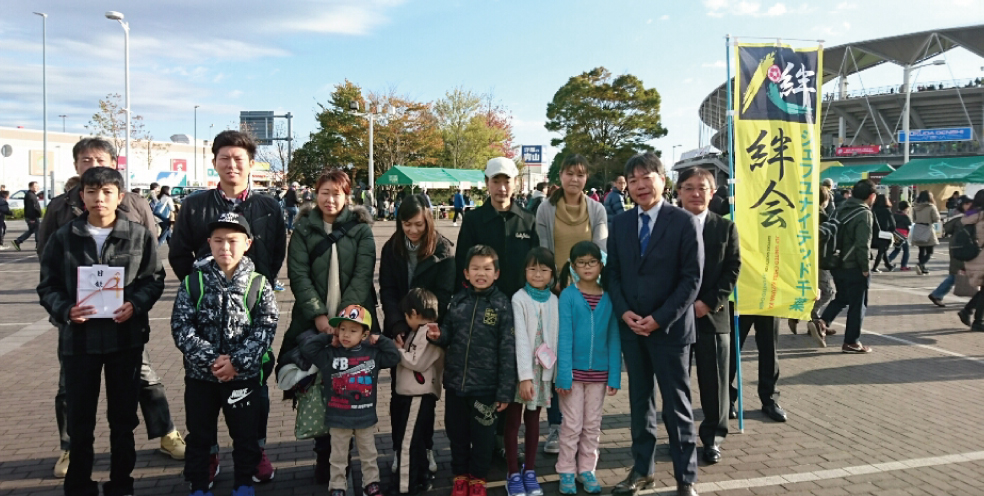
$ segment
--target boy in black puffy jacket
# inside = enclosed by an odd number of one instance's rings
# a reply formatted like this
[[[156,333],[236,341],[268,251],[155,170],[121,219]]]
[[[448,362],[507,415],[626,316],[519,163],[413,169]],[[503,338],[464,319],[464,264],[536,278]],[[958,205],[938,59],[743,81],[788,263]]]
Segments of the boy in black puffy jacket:
[[[484,245],[475,245],[467,251],[464,274],[471,287],[463,289],[452,298],[447,315],[439,331],[428,331],[428,339],[446,349],[443,383],[446,391],[445,424],[451,447],[454,479],[452,496],[485,496],[485,479],[491,463],[495,437],[495,424],[498,413],[504,410],[514,398],[517,378],[512,307],[510,299],[493,285],[499,274],[498,256],[492,248]]]

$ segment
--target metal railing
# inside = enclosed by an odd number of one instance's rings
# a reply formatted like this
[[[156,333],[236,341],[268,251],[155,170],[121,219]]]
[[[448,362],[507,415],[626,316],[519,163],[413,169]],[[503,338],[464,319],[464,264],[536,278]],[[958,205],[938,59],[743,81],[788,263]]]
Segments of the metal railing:
[[[823,101],[828,102],[847,99],[888,94],[904,94],[902,84],[895,84],[897,85],[884,86],[873,88],[867,88],[845,92],[842,96],[836,91],[823,93]],[[958,88],[962,89],[967,88],[980,88],[984,87],[984,78],[967,78],[957,80],[937,81],[913,85],[912,92],[914,93],[943,90]]]
[[[979,143],[975,141],[929,143],[912,143],[910,150],[910,156],[936,156],[961,155],[984,152]],[[887,145],[856,144],[852,146],[877,146],[881,149],[878,153],[862,153],[842,155],[836,155],[838,147],[834,145],[826,146],[821,146],[821,157],[826,158],[876,157],[881,156],[899,156],[904,155],[904,145],[895,143]]]

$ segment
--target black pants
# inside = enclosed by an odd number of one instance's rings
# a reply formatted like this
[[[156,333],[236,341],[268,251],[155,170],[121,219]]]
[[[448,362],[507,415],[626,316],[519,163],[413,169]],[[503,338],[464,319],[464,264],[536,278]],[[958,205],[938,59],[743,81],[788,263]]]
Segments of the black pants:
[[[186,441],[185,478],[191,485],[191,491],[208,491],[209,475],[209,458],[213,440],[216,436],[218,415],[220,410],[224,415],[233,444],[234,476],[234,488],[253,485],[252,476],[260,460],[260,447],[258,442],[256,426],[259,412],[262,408],[256,380],[237,380],[221,383],[185,378],[186,423],[189,433]]]
[[[859,342],[862,324],[866,310],[870,277],[865,277],[861,269],[857,268],[839,269],[831,271],[833,276],[836,288],[836,295],[824,311],[821,317],[824,322],[829,326],[837,316],[844,308],[848,307],[844,338],[844,344],[855,344]]]
[[[391,400],[391,422],[393,431],[394,451],[399,462],[397,477],[397,488],[400,493],[416,493],[428,480],[428,461],[426,456],[427,442],[432,437],[437,397],[432,395],[414,396],[406,396],[394,394]]]
[[[462,216],[462,209],[458,208],[455,208],[453,212],[453,222],[458,222],[459,217]]]
[[[97,409],[103,372],[105,368],[107,416],[110,429],[110,444],[111,456],[110,479],[103,487],[103,495],[108,496],[119,496],[133,493],[134,480],[131,475],[136,459],[134,436],[133,432],[139,422],[136,411],[139,391],[139,376],[142,347],[99,355],[67,355],[62,358],[66,381],[69,428],[74,437],[70,454],[70,462],[64,485],[65,496],[99,496],[98,484],[91,479],[94,454],[93,444]]]
[[[0,219],[0,245],[3,245],[5,233],[6,233],[7,227],[5,223],[1,217]]]
[[[729,369],[730,399],[732,404],[737,401],[738,390],[735,384],[737,357],[737,351],[742,348],[752,327],[755,326],[755,339],[758,350],[758,394],[763,407],[774,404],[779,396],[776,386],[779,378],[779,372],[777,348],[779,321],[777,317],[750,315],[739,315],[740,341],[737,347],[732,346],[731,362]]]
[[[495,439],[497,413],[496,411],[494,395],[480,396],[468,396],[460,395],[451,390],[445,390],[445,426],[450,445],[452,458],[451,467],[454,476],[469,475],[474,478],[485,479],[492,461]]]
[[[964,313],[973,314],[973,321],[975,325],[981,325],[984,321],[984,291],[979,290],[963,308]]]
[[[929,261],[933,254],[934,248],[933,246],[919,246],[918,263],[921,265],[923,265]]]
[[[629,381],[629,393],[631,422],[630,427],[634,470],[641,475],[653,475],[657,442],[656,391],[657,384],[662,402],[662,412],[667,432],[676,481],[682,483],[695,483],[697,478],[696,441],[697,437],[693,419],[689,370],[691,346],[656,346],[651,338],[638,336],[630,331],[623,323],[619,323],[621,346]]]
[[[26,222],[28,230],[16,239],[16,243],[20,244],[27,240],[32,234],[35,234],[39,225],[39,219],[27,219]]]
[[[880,246],[877,248],[877,252],[873,266],[873,268],[877,268],[883,261],[886,268],[892,266],[888,258],[888,251],[890,247],[886,243],[886,246]]]
[[[703,446],[720,445],[728,434],[729,424],[729,391],[728,387],[731,337],[729,333],[721,333],[698,332],[695,348],[695,354],[699,391],[704,418],[697,431]]]
[[[152,368],[148,352],[144,349],[140,366],[140,381],[139,404],[144,418],[148,439],[153,439],[161,437],[175,430],[169,409],[164,387],[160,378]],[[64,362],[59,355],[60,369],[58,391],[55,398],[56,419],[59,431],[61,450],[66,451],[71,450]]]

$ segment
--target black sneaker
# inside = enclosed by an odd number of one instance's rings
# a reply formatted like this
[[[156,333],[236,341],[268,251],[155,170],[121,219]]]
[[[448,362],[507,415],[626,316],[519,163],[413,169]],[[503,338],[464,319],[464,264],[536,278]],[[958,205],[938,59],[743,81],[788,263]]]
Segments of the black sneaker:
[[[963,309],[958,312],[958,316],[961,322],[968,327],[972,326],[971,313],[965,309]]]
[[[12,246],[14,247],[16,251],[21,251],[21,244],[16,240],[15,240],[11,242]]]
[[[364,496],[382,496],[382,493],[380,485],[378,482],[373,482],[364,487]],[[333,491],[332,496],[335,496]]]

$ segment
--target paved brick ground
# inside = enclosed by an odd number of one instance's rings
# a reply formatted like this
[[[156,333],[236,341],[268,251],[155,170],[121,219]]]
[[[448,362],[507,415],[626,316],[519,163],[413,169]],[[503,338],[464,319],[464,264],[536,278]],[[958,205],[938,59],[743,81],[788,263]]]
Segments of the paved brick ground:
[[[780,339],[780,403],[789,411],[789,422],[781,425],[767,420],[757,409],[754,340],[750,340],[744,355],[746,404],[745,432],[728,437],[721,464],[700,467],[700,494],[730,495],[771,494],[849,495],[984,494],[984,369],[984,335],[966,331],[954,315],[961,299],[949,297],[950,309],[936,309],[924,296],[945,276],[946,249],[940,249],[927,277],[908,273],[875,274],[863,339],[876,352],[867,356],[839,354],[840,332],[827,349],[816,349],[806,335],[791,335],[783,324]],[[57,383],[56,330],[33,332],[24,328],[47,317],[37,302],[38,261],[31,251],[0,251],[0,428],[0,496],[61,494],[61,483],[50,475],[59,452],[53,404]],[[313,485],[311,443],[293,439],[293,413],[288,402],[273,402],[267,451],[278,470],[275,482],[257,488],[258,494],[326,494],[326,487]],[[181,358],[171,339],[167,320],[177,285],[172,275],[163,298],[151,312],[153,330],[148,349],[165,383],[177,428],[185,428]],[[598,477],[607,488],[623,478],[630,459],[627,393],[606,399]],[[144,427],[138,427],[137,494],[187,494],[180,473],[183,465],[158,453],[159,441],[146,441]],[[443,429],[443,409],[439,406],[436,441],[440,471],[432,494],[449,494],[449,453]],[[384,483],[388,482],[392,457],[389,420],[382,412],[377,437]],[[108,471],[108,428],[100,413],[96,445],[96,478],[106,479]],[[231,492],[231,442],[221,426],[224,470],[216,485],[216,495]],[[663,427],[657,477],[667,487],[674,484]],[[547,494],[557,494],[552,455],[538,459]],[[280,294],[283,333],[288,324],[293,297],[289,291]],[[392,222],[374,228],[378,249],[393,231]],[[9,222],[8,241],[24,230],[23,222]],[[505,463],[497,462],[489,480],[502,481]],[[388,388],[382,387],[378,411],[388,411]],[[440,230],[454,240],[457,229],[441,220]],[[695,393],[695,415],[703,416]],[[504,495],[500,482],[491,492]]]

